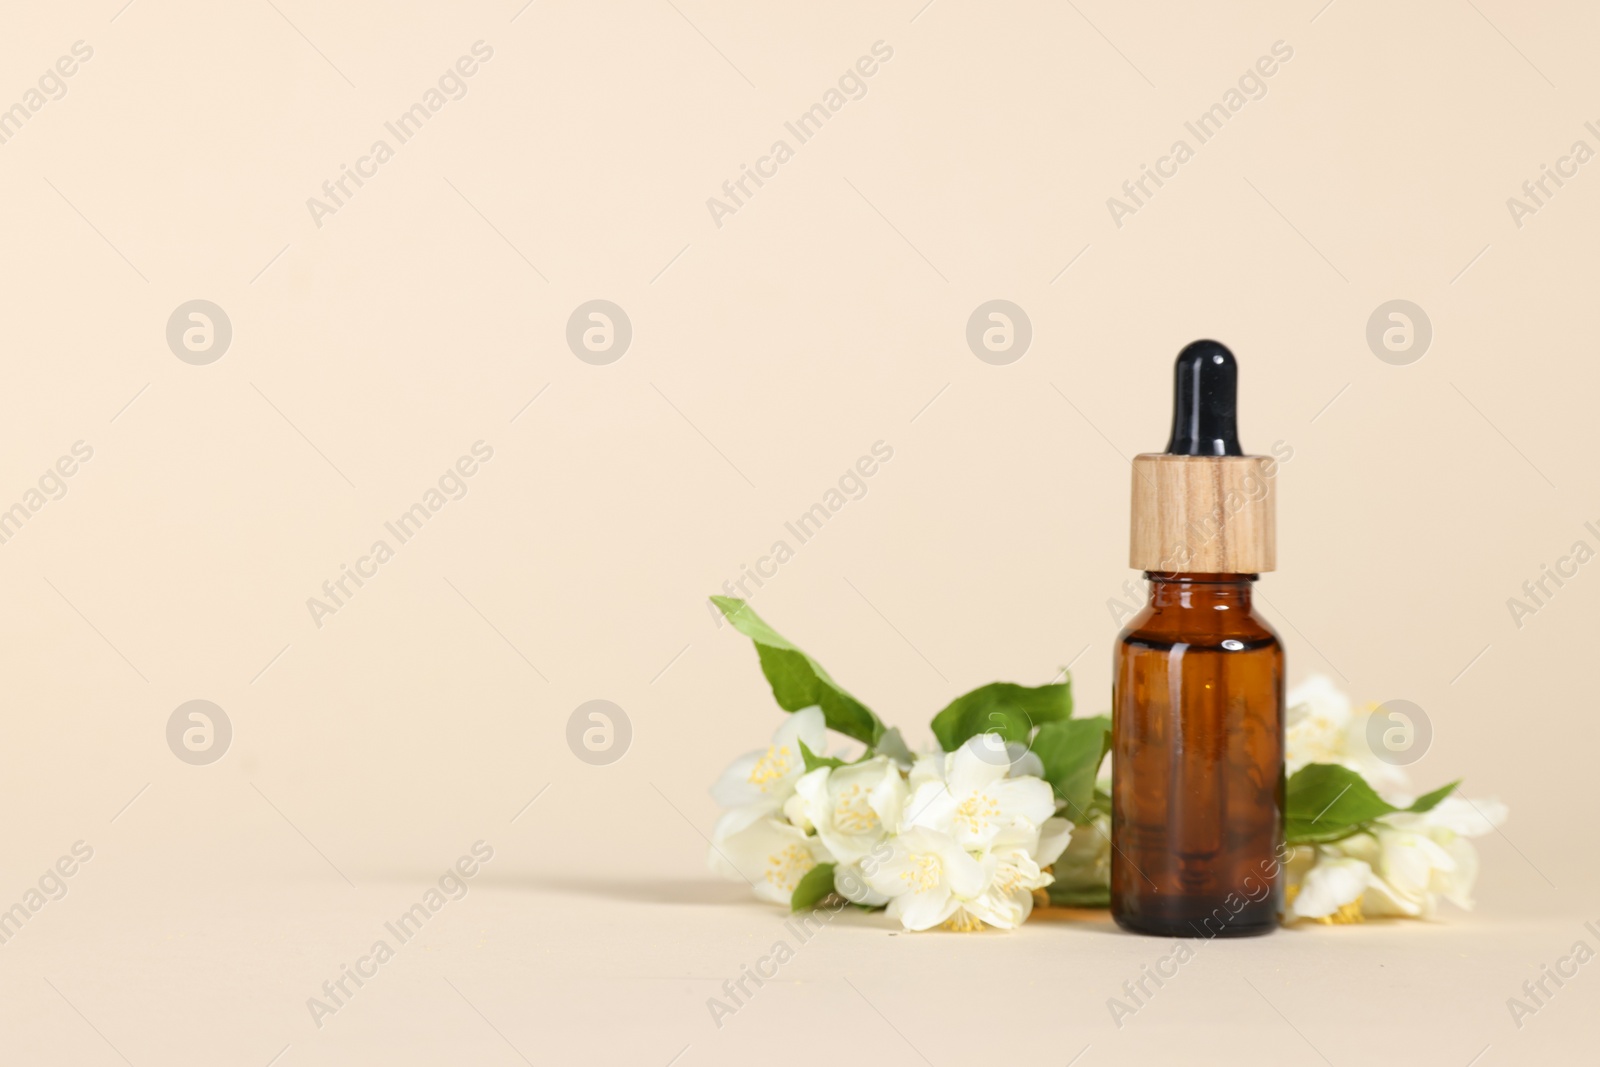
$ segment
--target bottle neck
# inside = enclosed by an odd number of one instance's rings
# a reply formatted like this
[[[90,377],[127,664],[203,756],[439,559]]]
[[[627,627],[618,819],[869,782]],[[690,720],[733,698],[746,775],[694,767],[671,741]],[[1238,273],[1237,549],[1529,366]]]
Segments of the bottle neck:
[[[1170,608],[1252,612],[1252,590],[1257,574],[1161,574],[1146,572],[1145,576],[1149,584],[1149,606],[1159,609]]]

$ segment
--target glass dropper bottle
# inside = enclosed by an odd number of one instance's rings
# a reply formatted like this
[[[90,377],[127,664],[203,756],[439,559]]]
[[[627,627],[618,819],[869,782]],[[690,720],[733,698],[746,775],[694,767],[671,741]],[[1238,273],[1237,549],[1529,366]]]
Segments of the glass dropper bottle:
[[[1276,929],[1280,907],[1284,781],[1284,653],[1277,635],[1254,611],[1251,592],[1258,575],[1275,567],[1273,458],[1244,455],[1237,438],[1237,365],[1231,351],[1215,341],[1198,341],[1183,349],[1176,362],[1173,428],[1166,452],[1135,457],[1130,561],[1149,581],[1149,602],[1120,635],[1114,652],[1111,912],[1120,926],[1136,932],[1171,937],[1250,936]]]

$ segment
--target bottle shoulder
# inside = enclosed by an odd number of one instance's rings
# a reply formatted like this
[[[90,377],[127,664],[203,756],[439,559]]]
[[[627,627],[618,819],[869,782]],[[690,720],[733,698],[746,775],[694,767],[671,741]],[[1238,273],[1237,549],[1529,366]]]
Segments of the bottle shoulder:
[[[1246,651],[1267,648],[1281,648],[1281,638],[1271,624],[1251,610],[1222,612],[1175,611],[1148,606],[1124,626],[1117,639],[1117,645],[1169,649],[1180,644],[1196,649],[1213,647],[1221,651]]]

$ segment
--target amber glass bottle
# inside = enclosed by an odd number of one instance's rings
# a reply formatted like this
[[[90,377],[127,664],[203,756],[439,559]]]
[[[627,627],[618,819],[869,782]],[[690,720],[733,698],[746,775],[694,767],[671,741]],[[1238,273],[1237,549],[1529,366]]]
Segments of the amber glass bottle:
[[[1242,455],[1235,429],[1236,364],[1227,348],[1204,340],[1188,346],[1177,358],[1174,429],[1166,453],[1135,457],[1131,564],[1147,573],[1150,602],[1119,636],[1114,661],[1111,897],[1113,917],[1126,929],[1155,935],[1186,937],[1246,936],[1275,930],[1281,903],[1279,886],[1284,778],[1284,653],[1276,633],[1252,610],[1252,586],[1258,574],[1275,566],[1272,459]]]
[[[1123,632],[1117,645],[1113,724],[1113,838],[1117,845],[1112,868],[1112,906],[1117,921],[1127,929],[1167,936],[1239,936],[1268,932],[1276,926],[1280,905],[1276,861],[1283,801],[1283,724],[1284,654],[1276,634],[1251,608],[1252,574],[1151,574],[1148,606]]]

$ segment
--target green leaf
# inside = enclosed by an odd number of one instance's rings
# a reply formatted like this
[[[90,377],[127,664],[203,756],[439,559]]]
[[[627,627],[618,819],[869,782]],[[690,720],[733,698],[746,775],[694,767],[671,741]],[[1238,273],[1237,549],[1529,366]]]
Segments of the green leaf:
[[[846,762],[838,758],[817,756],[802,739],[799,743],[804,763],[804,770],[808,773],[820,767],[836,768],[846,766]]]
[[[1431,810],[1454,791],[1460,784],[1461,780],[1459,779],[1419,798],[1406,810],[1417,813],[1424,813]]]
[[[817,864],[801,878],[791,896],[791,911],[797,911],[814,907],[834,892],[834,863]]]
[[[818,663],[776,632],[741,599],[713,595],[710,600],[719,608],[735,629],[754,641],[763,672],[780,707],[789,712],[820,705],[828,728],[872,746],[884,732],[884,726],[874,713],[837,684]]]
[[[1383,800],[1359,773],[1339,765],[1315,763],[1304,767],[1289,779],[1286,792],[1286,841],[1292,845],[1326,843],[1341,840],[1365,829],[1375,820],[1401,811],[1421,813],[1431,810],[1459,785],[1459,780],[1423,796],[1407,808],[1398,808]]]
[[[985,733],[997,733],[1006,741],[1027,741],[1035,727],[1070,717],[1072,709],[1070,680],[1031,688],[1012,683],[998,682],[977,688],[957,698],[936,715],[931,727],[944,752],[954,751],[970,738]]]
[[[1053,884],[1045,888],[1052,906],[1068,907],[1097,908],[1109,907],[1110,901],[1109,885],[1069,885]]]
[[[1314,763],[1304,767],[1290,778],[1286,792],[1286,835],[1291,844],[1336,840],[1348,836],[1370,821],[1398,810],[1382,799],[1358,773],[1340,765]]]
[[[1092,816],[1091,810],[1095,797],[1095,782],[1106,748],[1110,725],[1109,716],[1058,720],[1045,724],[1034,739],[1031,748],[1043,764],[1045,777],[1055,792],[1067,805],[1066,815],[1075,823],[1087,822]]]

